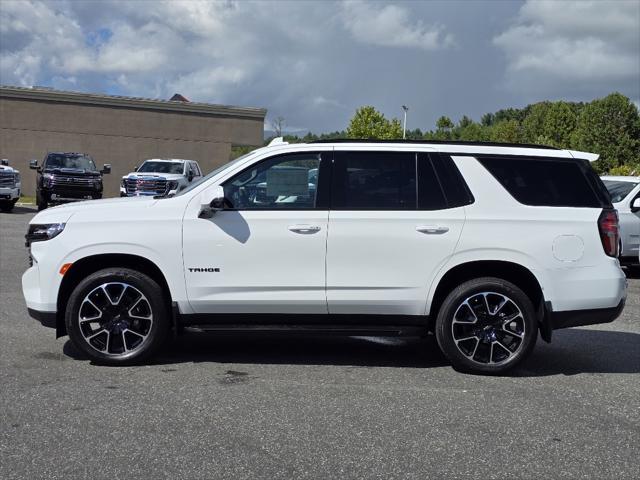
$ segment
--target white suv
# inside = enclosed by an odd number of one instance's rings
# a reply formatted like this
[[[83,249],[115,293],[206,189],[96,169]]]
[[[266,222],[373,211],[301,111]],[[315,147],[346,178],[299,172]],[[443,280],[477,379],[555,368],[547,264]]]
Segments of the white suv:
[[[487,144],[334,141],[291,145],[278,141],[225,165],[171,198],[113,199],[61,206],[41,212],[32,219],[26,238],[33,264],[23,275],[23,290],[30,315],[66,335],[95,362],[110,364],[140,362],[159,350],[169,331],[287,331],[357,335],[424,335],[434,331],[440,348],[457,369],[495,374],[512,367],[529,355],[539,334],[549,342],[553,329],[614,321],[625,306],[626,280],[617,260],[618,220],[606,190],[588,162],[598,155],[539,147]]]

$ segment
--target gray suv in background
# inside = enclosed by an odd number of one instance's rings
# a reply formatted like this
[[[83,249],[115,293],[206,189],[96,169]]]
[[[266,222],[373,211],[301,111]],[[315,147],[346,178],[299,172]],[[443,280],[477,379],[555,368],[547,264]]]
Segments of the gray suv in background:
[[[639,266],[640,244],[640,177],[634,176],[603,176],[602,180],[610,194],[613,206],[618,211],[620,227],[620,260],[623,265]]]
[[[178,192],[187,186],[193,181],[202,178],[202,173],[199,165],[196,161],[181,159],[148,159],[139,167],[135,167],[132,172],[122,178],[120,189],[120,196],[124,197],[133,196],[169,196]]]

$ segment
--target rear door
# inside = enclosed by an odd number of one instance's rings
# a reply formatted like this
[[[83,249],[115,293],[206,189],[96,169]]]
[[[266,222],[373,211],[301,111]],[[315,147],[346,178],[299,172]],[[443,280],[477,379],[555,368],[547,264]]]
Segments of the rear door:
[[[366,150],[335,151],[332,178],[332,195],[327,244],[327,297],[329,313],[342,314],[388,314],[421,315],[425,312],[428,289],[432,278],[453,252],[461,233],[465,217],[463,205],[451,206],[442,187],[447,171],[440,169],[442,159],[438,154]]]

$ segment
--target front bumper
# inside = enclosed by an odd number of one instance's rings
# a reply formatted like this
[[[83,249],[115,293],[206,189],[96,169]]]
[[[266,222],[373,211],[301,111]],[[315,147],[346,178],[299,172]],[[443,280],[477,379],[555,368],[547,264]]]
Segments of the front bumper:
[[[20,196],[20,188],[18,187],[13,188],[7,187],[0,187],[0,200],[17,200]]]

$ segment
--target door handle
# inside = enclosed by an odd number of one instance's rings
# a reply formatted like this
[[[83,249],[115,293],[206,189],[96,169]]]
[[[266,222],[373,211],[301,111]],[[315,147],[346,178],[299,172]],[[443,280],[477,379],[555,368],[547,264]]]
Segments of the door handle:
[[[416,231],[427,234],[443,234],[448,232],[449,228],[448,227],[440,226],[417,226]]]
[[[311,234],[316,233],[321,230],[321,226],[309,225],[289,225],[288,230],[295,233],[306,234]]]

